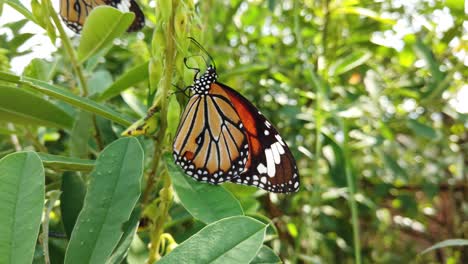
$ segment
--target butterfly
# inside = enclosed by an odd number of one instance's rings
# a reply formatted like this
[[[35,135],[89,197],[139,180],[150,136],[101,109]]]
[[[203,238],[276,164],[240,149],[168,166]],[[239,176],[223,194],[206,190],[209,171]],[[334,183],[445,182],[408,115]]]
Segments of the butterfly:
[[[108,5],[116,8],[122,11],[127,12],[129,11],[135,13],[135,18],[133,22],[127,31],[131,32],[139,30],[144,27],[145,23],[145,19],[142,11],[138,5],[135,0],[60,0],[60,15],[64,21],[67,26],[76,33],[80,33],[84,24],[86,19],[93,8],[102,5]]]
[[[191,90],[192,94],[180,120],[173,146],[173,155],[176,163],[190,176],[196,180],[213,184],[217,184],[230,181],[235,183],[258,187],[267,191],[277,193],[287,193],[299,191],[299,176],[295,160],[287,145],[273,126],[253,104],[233,89],[217,81],[218,76],[214,64],[210,64],[202,75],[198,77],[199,72],[198,68],[194,78],[194,83],[186,88]]]

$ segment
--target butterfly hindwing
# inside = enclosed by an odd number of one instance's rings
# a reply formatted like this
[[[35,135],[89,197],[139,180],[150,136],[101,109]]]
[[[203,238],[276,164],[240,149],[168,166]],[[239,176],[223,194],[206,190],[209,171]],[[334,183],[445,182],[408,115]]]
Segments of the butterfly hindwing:
[[[249,157],[244,172],[237,178],[230,180],[237,183],[256,186],[271,192],[294,192],[298,190],[299,186],[299,177],[295,161],[290,150],[275,128],[271,124],[257,109],[253,104],[233,89],[223,84],[219,84],[229,96],[232,104],[238,113],[244,126],[245,133],[249,144]]]
[[[60,0],[60,14],[66,25],[72,30],[77,33],[80,33],[85,22],[89,14],[92,10],[94,8],[101,5],[108,5],[116,8],[122,11],[127,12],[131,12],[135,13],[135,18],[132,24],[127,31],[131,32],[140,30],[144,26],[145,22],[144,15],[142,11],[135,0]]]

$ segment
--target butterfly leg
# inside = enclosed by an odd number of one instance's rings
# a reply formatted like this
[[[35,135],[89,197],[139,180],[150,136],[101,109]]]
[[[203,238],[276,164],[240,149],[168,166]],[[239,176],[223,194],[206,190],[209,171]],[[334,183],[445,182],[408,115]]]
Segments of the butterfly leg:
[[[188,90],[194,86],[191,86],[191,85],[184,88],[181,88],[174,84],[171,84],[178,90],[172,93],[174,94],[178,93],[182,93],[187,97],[191,97],[189,96],[191,95],[187,94],[187,90]]]

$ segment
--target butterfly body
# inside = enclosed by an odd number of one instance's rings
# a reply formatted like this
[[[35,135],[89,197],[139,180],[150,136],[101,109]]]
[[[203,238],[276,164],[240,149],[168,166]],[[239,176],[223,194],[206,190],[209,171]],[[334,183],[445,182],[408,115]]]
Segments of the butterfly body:
[[[269,122],[247,99],[231,88],[217,81],[217,74],[214,67],[210,66],[199,78],[195,77],[193,85],[189,87],[193,93],[182,116],[174,143],[174,154],[175,162],[190,176],[196,180],[216,184],[228,181],[236,183],[254,186],[273,192],[293,192],[299,189],[299,177],[294,159],[289,149],[276,130]]]

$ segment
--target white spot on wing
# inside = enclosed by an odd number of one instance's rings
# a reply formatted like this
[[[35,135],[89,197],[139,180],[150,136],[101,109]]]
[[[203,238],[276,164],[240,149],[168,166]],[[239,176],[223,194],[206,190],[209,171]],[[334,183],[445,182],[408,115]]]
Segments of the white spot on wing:
[[[285,152],[284,148],[283,147],[280,142],[278,142],[274,144],[276,145],[276,146],[280,155],[284,154]]]
[[[266,149],[265,152],[267,164],[267,172],[268,176],[273,177],[275,174],[275,164],[272,151],[271,149]]]
[[[257,167],[257,169],[260,174],[264,174],[267,173],[267,169],[264,164],[260,163]]]
[[[274,163],[276,164],[280,164],[281,160],[279,151],[277,147],[278,143],[275,143],[271,145],[271,149],[273,153]]]
[[[281,145],[285,146],[285,142],[284,144],[283,140],[279,134],[278,134],[276,135],[275,136],[275,137]]]
[[[297,180],[294,184],[294,188],[298,188],[299,184],[299,183]]]

